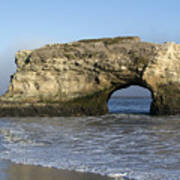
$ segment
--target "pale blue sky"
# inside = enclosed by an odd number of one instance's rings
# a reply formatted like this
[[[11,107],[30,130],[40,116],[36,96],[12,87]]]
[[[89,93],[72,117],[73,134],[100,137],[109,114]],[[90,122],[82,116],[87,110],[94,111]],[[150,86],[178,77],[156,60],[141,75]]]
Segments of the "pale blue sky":
[[[159,43],[166,41],[173,41],[180,43],[180,0],[93,0],[89,1],[81,0],[32,0],[28,1],[20,0],[1,0],[0,7],[0,55],[0,95],[7,89],[10,74],[15,73],[14,57],[16,50],[23,49],[36,48],[48,43],[57,43],[73,41],[85,38],[92,38],[109,37],[129,35],[135,35],[140,36],[143,41],[149,41]]]

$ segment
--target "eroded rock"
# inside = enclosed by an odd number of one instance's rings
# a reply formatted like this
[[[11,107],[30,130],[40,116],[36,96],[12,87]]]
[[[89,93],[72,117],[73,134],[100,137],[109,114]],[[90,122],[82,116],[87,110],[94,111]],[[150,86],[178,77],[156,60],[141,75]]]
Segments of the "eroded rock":
[[[115,90],[132,85],[138,85],[146,88],[151,91],[153,100],[151,106],[151,114],[155,114],[159,115],[180,113],[180,49],[180,45],[170,42],[162,44],[156,44],[143,42],[137,37],[118,37],[116,38],[95,39],[89,40],[82,40],[77,42],[62,44],[47,45],[41,48],[33,50],[25,50],[19,51],[16,55],[17,72],[12,76],[10,85],[8,90],[0,99],[0,115],[3,116],[9,115],[28,116],[36,115],[45,116],[49,115],[53,116],[68,115],[98,115],[108,113],[107,102],[109,97]]]

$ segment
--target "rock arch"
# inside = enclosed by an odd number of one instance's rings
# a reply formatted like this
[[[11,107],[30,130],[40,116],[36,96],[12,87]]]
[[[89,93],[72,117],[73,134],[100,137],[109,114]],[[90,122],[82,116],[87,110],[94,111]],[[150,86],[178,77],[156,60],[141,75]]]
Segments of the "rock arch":
[[[153,107],[154,109],[154,103],[156,102],[153,94],[153,91],[148,87],[143,84],[139,83],[129,83],[127,84],[123,84],[117,85],[108,90],[101,94],[101,92],[96,98],[95,96],[96,102],[99,102],[99,110],[101,106],[102,110],[101,111],[102,113],[104,109],[104,113],[102,114],[105,114],[109,112],[108,103],[113,93],[119,90],[125,89],[132,86],[137,86],[147,89],[150,93],[151,95],[150,96],[152,100],[150,104],[150,109],[149,114],[154,114],[153,109],[154,111]]]
[[[23,116],[34,115],[46,116],[77,115],[96,115],[108,113],[107,101],[112,92],[123,87],[133,85],[137,85],[149,89],[152,94],[151,114],[160,115],[180,113],[180,45],[173,43],[156,44],[143,42],[137,37],[119,37],[115,38],[110,38],[86,40],[82,40],[77,42],[62,44],[47,45],[41,48],[33,50],[25,50],[19,51],[16,55],[17,72],[11,77],[11,83],[8,90],[0,99],[0,116],[13,115]]]

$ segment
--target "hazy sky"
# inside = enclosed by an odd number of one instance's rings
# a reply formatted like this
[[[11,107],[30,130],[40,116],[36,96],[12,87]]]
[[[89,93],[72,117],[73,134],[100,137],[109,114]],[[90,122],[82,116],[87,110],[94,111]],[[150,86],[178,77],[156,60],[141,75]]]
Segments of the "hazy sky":
[[[108,37],[134,35],[140,36],[143,41],[149,41],[159,43],[166,41],[174,41],[180,44],[180,0],[92,0],[88,1],[82,0],[32,0],[28,1],[20,0],[1,0],[0,7],[0,78],[0,95],[7,89],[10,74],[15,73],[14,56],[16,51],[22,49],[36,48],[48,43],[57,43],[73,41],[85,38],[91,38]]]

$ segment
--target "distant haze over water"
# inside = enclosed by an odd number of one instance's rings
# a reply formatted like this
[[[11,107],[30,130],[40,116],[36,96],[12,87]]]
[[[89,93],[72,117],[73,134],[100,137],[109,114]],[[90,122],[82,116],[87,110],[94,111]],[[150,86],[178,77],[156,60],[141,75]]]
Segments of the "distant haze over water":
[[[150,91],[148,89],[138,86],[131,86],[127,88],[120,89],[114,92],[111,97],[118,96],[123,96],[121,97],[130,96],[147,97],[150,97],[151,95]]]

